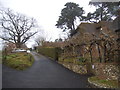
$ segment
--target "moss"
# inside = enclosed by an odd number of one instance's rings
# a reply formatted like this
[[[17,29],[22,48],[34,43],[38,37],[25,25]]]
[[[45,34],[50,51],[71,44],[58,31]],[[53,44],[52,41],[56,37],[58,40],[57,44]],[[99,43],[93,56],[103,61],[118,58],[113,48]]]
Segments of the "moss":
[[[79,61],[77,57],[71,57],[63,59],[62,56],[61,58],[60,56],[58,61],[60,62],[71,63],[79,65],[85,65],[85,62],[83,62]]]
[[[63,58],[59,57],[58,61],[61,62],[65,61],[64,60]]]
[[[20,52],[22,53],[14,53],[7,55],[7,56],[6,60],[3,61],[3,65],[4,64],[10,67],[18,70],[22,70],[26,69],[31,66],[32,66],[32,65],[34,61],[34,59],[31,54],[29,54],[25,52]]]
[[[118,88],[118,81],[116,80],[110,80],[100,79],[99,77],[93,76],[95,77],[91,77],[89,78],[90,82],[92,82],[100,85],[105,87],[112,88]]]
[[[73,63],[74,62],[74,58],[68,58],[63,60],[65,61],[63,62]]]
[[[86,65],[84,64],[86,63],[82,62],[77,61],[76,64],[81,65]]]
[[[59,59],[60,62],[72,63],[80,65],[85,65],[85,62],[80,61],[77,57],[68,57],[64,58],[63,56],[60,56]]]

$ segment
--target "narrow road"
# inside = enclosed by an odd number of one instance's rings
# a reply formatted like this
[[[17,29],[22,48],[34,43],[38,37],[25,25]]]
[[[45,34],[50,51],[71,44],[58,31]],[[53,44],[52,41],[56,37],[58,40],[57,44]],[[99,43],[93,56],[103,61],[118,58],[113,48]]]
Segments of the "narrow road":
[[[65,68],[61,65],[60,65],[54,61],[50,60],[46,57],[42,55],[37,54],[36,52],[32,52],[33,57],[34,55],[35,61],[33,65],[33,66],[23,71],[18,71],[7,67],[3,65],[2,68],[2,87],[5,88],[87,88],[87,80],[88,76],[80,75],[73,72]]]

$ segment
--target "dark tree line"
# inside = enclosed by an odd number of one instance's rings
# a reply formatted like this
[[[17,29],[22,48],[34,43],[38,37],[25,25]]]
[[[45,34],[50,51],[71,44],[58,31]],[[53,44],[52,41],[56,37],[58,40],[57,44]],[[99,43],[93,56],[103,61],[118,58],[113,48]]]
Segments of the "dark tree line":
[[[113,20],[112,17],[116,17],[118,14],[118,10],[120,7],[120,3],[118,2],[89,2],[89,5],[92,5],[96,7],[96,10],[92,13],[89,12],[87,15],[86,19],[84,20],[87,20],[91,22],[107,21],[109,21]]]
[[[64,5],[65,6],[61,11],[61,17],[60,15],[56,25],[58,29],[59,28],[60,28],[64,31],[69,30],[69,36],[73,36],[77,31],[75,27],[75,26],[78,27],[75,25],[76,19],[79,19],[79,21],[85,21],[94,22],[105,21],[109,21],[113,20],[113,16],[115,18],[118,14],[117,10],[118,11],[120,7],[120,2],[89,2],[89,5],[92,5],[96,7],[96,10],[92,13],[90,12],[86,15],[88,16],[84,16],[85,11],[84,11],[83,7],[79,7],[79,5],[75,3],[71,2],[69,2]]]
[[[70,33],[72,37],[72,32],[74,32],[76,28],[75,29],[76,25],[75,23],[77,18],[82,21],[84,16],[82,15],[85,13],[82,7],[79,7],[79,5],[75,3],[69,2],[64,5],[66,7],[62,9],[61,12],[61,17],[60,15],[56,25],[58,29],[59,28],[63,29],[63,31],[70,30]]]

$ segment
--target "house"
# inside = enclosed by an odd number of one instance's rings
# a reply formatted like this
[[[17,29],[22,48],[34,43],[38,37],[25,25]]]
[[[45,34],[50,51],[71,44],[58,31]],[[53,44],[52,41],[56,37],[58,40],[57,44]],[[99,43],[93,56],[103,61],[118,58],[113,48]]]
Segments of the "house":
[[[115,30],[119,27],[117,26],[119,26],[117,21],[118,21],[117,17],[114,21],[110,22],[105,21],[101,21],[97,23],[82,23],[78,26],[76,31],[78,32],[76,33],[70,38],[66,41],[67,43],[65,47],[63,48],[67,49],[68,48],[70,50],[69,46],[70,47],[74,49],[71,49],[71,52],[84,57],[84,56],[90,58],[90,56],[85,53],[90,52],[88,49],[90,46],[89,44],[88,46],[88,42],[90,42],[95,37],[99,39],[99,38],[104,36],[105,37],[111,36],[111,38],[114,37],[112,38],[116,38]],[[101,56],[99,55],[101,54],[103,56],[104,56],[103,53],[104,51],[95,44],[95,46],[94,44],[91,48],[93,49],[91,50],[92,56],[95,56],[93,57],[95,58],[91,57],[96,60],[97,59]],[[99,54],[99,49],[101,50],[100,54]],[[101,57],[103,58],[105,57]],[[70,54],[70,51],[69,52]]]

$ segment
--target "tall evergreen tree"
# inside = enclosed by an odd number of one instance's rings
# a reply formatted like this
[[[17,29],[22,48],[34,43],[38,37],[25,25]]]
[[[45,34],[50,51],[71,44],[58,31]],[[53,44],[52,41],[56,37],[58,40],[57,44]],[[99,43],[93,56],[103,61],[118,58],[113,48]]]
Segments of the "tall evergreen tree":
[[[90,2],[89,5],[92,5],[96,7],[96,8],[95,12],[91,13],[88,13],[86,19],[86,20],[98,22],[101,21],[111,21],[112,19],[112,17],[116,17],[117,15],[117,11],[120,7],[120,3],[118,2]]]
[[[78,17],[80,21],[81,20],[82,20],[84,16],[83,17],[84,11],[82,7],[79,7],[79,5],[75,3],[71,2],[66,3],[64,6],[66,7],[62,9],[61,12],[61,17],[60,15],[56,25],[58,29],[59,28],[63,29],[63,31],[70,30],[70,36],[72,36],[73,32],[74,34],[75,28],[75,22]]]

